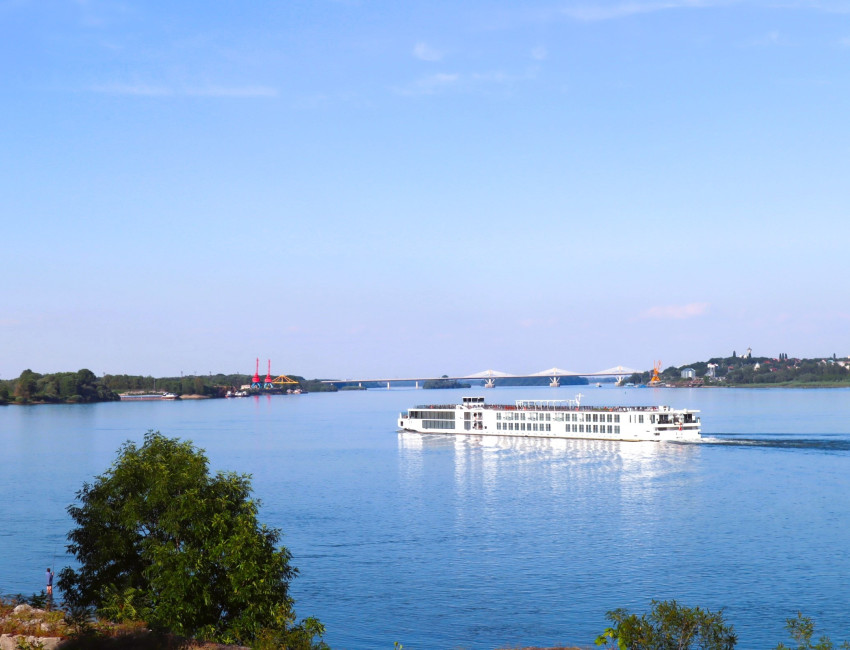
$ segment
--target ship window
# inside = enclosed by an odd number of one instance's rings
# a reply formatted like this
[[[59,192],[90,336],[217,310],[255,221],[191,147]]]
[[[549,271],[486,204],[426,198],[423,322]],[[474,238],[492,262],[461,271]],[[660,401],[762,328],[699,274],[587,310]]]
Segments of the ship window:
[[[655,423],[655,415],[650,415],[650,423]]]
[[[613,421],[613,417],[611,413],[607,414],[607,422],[611,422]]]
[[[612,425],[607,425],[607,433],[611,434],[612,432]]]
[[[550,421],[551,419],[551,414],[549,413],[545,413],[546,421]]]
[[[454,429],[454,422],[447,420],[423,420],[422,425],[423,429],[436,429],[440,430],[449,429]]]
[[[614,433],[619,434],[620,432],[620,426],[618,425],[614,425]]]
[[[638,422],[642,424],[644,421],[644,416],[645,415],[641,414],[639,415],[638,416]]]
[[[520,415],[520,419],[524,421],[525,419],[526,421],[526,413],[521,413]]]
[[[502,414],[499,412],[497,412],[496,416],[496,420],[499,421],[502,419]]]
[[[593,422],[597,422],[598,420],[598,414],[594,413],[593,416]]]
[[[534,431],[538,431],[538,424],[536,423],[533,424],[533,429]]]
[[[598,425],[593,425],[593,433],[598,433]]]
[[[579,432],[584,432],[584,426],[585,425],[581,424],[579,426]]]
[[[615,414],[614,417],[614,422],[619,423],[620,421],[620,416],[619,414]]]

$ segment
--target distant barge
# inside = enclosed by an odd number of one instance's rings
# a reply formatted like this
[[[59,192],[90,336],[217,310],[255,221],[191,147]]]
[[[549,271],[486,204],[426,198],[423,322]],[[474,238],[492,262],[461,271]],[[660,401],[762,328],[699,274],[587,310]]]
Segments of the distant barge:
[[[174,400],[180,399],[177,394],[165,392],[167,393],[124,393],[119,395],[121,401],[151,401]]]

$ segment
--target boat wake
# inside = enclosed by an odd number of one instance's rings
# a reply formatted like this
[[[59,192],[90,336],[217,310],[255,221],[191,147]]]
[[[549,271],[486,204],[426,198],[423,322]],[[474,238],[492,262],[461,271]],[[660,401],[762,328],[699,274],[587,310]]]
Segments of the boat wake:
[[[850,439],[845,437],[837,438],[735,438],[723,438],[704,436],[698,444],[707,445],[768,448],[814,450],[823,451],[850,451]]]

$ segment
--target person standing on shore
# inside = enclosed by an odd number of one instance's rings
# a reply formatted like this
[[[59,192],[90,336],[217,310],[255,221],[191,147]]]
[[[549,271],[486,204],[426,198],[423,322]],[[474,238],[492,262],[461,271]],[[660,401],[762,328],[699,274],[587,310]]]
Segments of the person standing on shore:
[[[50,567],[46,568],[46,592],[49,598],[53,593],[53,580],[54,574]]]

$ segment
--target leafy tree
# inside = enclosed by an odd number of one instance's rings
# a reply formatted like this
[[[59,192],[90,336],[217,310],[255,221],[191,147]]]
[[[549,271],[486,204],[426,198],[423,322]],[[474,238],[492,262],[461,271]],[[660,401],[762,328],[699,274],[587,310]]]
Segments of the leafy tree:
[[[828,636],[821,637],[817,642],[813,642],[814,630],[814,624],[811,618],[803,616],[802,613],[798,612],[796,619],[786,619],[786,626],[791,636],[797,644],[796,650],[850,650],[850,642],[846,641],[842,642],[841,645],[835,645]],[[776,650],[792,650],[790,648],[781,643],[777,646]]]
[[[28,401],[37,392],[37,379],[41,376],[29,369],[25,369],[21,374],[16,383],[14,391],[15,397],[20,399],[22,401]]]
[[[617,648],[621,650],[686,650],[692,648],[703,650],[731,650],[737,642],[737,637],[731,625],[725,625],[721,612],[715,613],[698,608],[690,608],[678,605],[676,601],[659,601],[653,600],[651,613],[639,616],[630,613],[624,609],[609,611],[606,616],[614,624],[603,632],[596,640],[597,645]]]
[[[191,444],[149,430],[139,448],[131,440],[123,445],[111,467],[91,483],[85,483],[68,511],[77,526],[68,533],[68,549],[80,563],[80,569],[63,568],[58,583],[72,607],[94,607],[115,620],[143,614],[151,628],[209,640],[246,643],[268,635],[294,640],[287,648],[325,647],[313,640],[324,631],[316,620],[296,624],[288,587],[298,570],[290,565],[290,552],[277,546],[281,533],[257,522],[258,501],[252,499],[249,476],[230,473],[209,474],[207,456]]]

